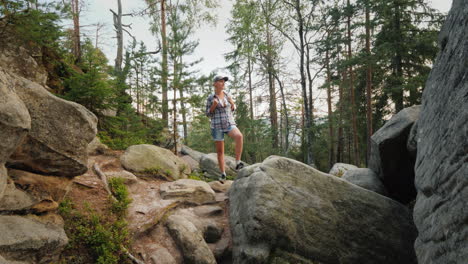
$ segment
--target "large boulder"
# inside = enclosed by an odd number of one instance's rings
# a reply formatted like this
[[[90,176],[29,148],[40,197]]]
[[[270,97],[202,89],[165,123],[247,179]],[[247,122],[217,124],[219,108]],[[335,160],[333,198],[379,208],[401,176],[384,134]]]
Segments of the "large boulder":
[[[329,174],[339,177],[342,177],[347,171],[357,169],[358,167],[354,165],[350,164],[342,163],[335,163],[332,167],[329,172]]]
[[[7,175],[5,163],[29,131],[31,127],[31,119],[25,104],[20,99],[15,92],[14,84],[9,75],[0,69],[0,139],[0,199],[6,189]]]
[[[0,163],[6,162],[10,156],[12,154],[31,128],[31,118],[29,114],[28,109],[26,106],[16,93],[15,83],[12,81],[13,77],[0,69],[0,138],[3,140],[0,140]]]
[[[242,169],[229,192],[230,204],[230,221],[233,240],[233,263],[352,263],[370,264],[417,263],[413,246],[416,233],[409,210],[396,201],[358,187],[339,178],[319,171],[295,160],[273,156],[260,163]]]
[[[29,45],[23,45],[26,43],[20,43],[17,38],[14,37],[14,34],[6,34],[4,32],[0,41],[0,68],[5,69],[14,74],[28,79],[41,85],[46,86],[48,75],[46,69],[42,65],[38,64],[34,57],[41,57],[42,55],[41,49],[39,46]]]
[[[125,169],[135,172],[147,172],[151,171],[163,174],[169,178],[174,180],[186,178],[189,173],[190,175],[190,167],[187,163],[170,151],[166,149],[152,145],[146,144],[139,145],[135,145],[128,147],[124,154],[121,157],[121,162]]]
[[[196,228],[194,224],[193,224],[184,217],[179,215],[172,215],[167,219],[166,226],[169,232],[180,248],[183,254],[184,259],[184,263],[192,264],[216,264],[215,258],[212,252],[204,240],[202,232]]]
[[[68,239],[62,227],[53,224],[47,223],[24,217],[4,215],[0,217],[0,244],[0,255],[7,259],[19,261],[26,261],[30,263],[50,263],[63,249],[68,242]]]
[[[369,163],[369,168],[373,170],[384,184],[388,192],[388,196],[402,203],[406,204],[414,200],[416,196],[416,192],[414,184],[414,171],[415,159],[410,154],[407,148],[407,140],[412,126],[417,119],[420,112],[420,105],[409,107],[404,109],[395,115],[381,128],[372,135],[371,140],[371,151]]]
[[[73,176],[80,175],[87,171],[87,154],[86,150],[89,142],[91,142],[97,133],[97,117],[81,105],[58,98],[50,93],[42,86],[27,79],[10,74],[7,78],[11,78],[14,83],[14,88],[18,97],[24,104],[29,112],[31,123],[31,128],[29,132],[10,157],[7,166],[50,175]]]
[[[187,155],[183,155],[179,157],[186,162],[189,166],[192,172],[193,171],[199,171],[200,167],[199,162],[192,158],[191,156]]]
[[[25,210],[30,209],[34,205],[40,202],[33,197],[34,196],[29,195],[24,191],[15,187],[14,183],[10,183],[12,184],[8,184],[3,196],[0,200],[0,213],[10,213],[10,214],[15,212],[20,213]]]
[[[182,145],[181,148],[181,152],[183,155],[187,155],[189,156],[193,159],[199,163],[203,155],[205,155],[204,153],[197,151],[194,150],[185,145]]]
[[[181,179],[174,182],[163,183],[160,188],[160,194],[163,199],[168,199],[181,200],[190,202],[198,204],[203,204],[213,202],[215,201],[215,193],[207,183],[203,181],[194,180],[190,179]]]
[[[468,115],[468,33],[468,0],[454,0],[450,11],[441,30],[439,38],[440,52],[428,79],[423,93],[421,114],[418,121],[418,136],[415,185],[417,189],[417,198],[414,210],[414,220],[419,232],[415,245],[416,253],[420,263],[442,264],[449,263],[467,263],[468,257],[468,227],[467,223],[468,215]]]
[[[174,258],[166,248],[160,247],[162,248],[158,248],[152,252],[151,251],[150,261],[151,259],[151,264],[177,264],[176,260]]]
[[[213,190],[218,193],[224,193],[228,192],[229,189],[232,185],[233,181],[231,180],[227,180],[222,182],[220,181],[212,181],[208,183]]]
[[[210,178],[213,179],[218,179],[221,174],[219,167],[216,153],[208,153],[210,154],[205,154],[201,157],[200,164],[200,168],[204,173],[205,176]],[[237,173],[235,169],[236,165],[236,163],[235,158],[225,155],[225,169],[227,176],[234,177],[238,174]]]
[[[346,171],[342,178],[347,181],[363,188],[369,190],[373,191],[382,195],[387,195],[387,191],[386,191],[385,187],[375,173],[371,170],[367,168],[359,168],[355,169]]]
[[[87,149],[88,156],[89,155],[95,155],[104,154],[108,149],[109,151],[109,147],[102,143],[98,137],[96,137],[88,144]]]

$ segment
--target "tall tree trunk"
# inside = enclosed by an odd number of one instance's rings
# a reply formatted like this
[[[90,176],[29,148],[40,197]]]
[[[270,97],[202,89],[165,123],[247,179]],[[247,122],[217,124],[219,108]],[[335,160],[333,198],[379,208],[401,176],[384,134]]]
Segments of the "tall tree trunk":
[[[329,50],[327,46],[326,53],[326,60],[327,82],[327,98],[328,112],[329,134],[330,145],[329,154],[329,165],[330,169],[333,166],[334,162],[334,141],[333,120],[332,103],[331,84],[331,74],[330,65]]]
[[[162,116],[165,126],[168,127],[168,111],[169,113],[168,104],[168,49],[167,45],[166,24],[166,0],[160,0],[161,8],[161,29],[162,51],[162,72],[161,76],[162,82]]]
[[[71,0],[71,9],[74,28],[73,33],[73,54],[75,58],[75,63],[79,63],[81,60],[81,54],[80,33],[80,7],[79,0]]]
[[[272,138],[273,148],[276,149],[278,148],[278,128],[276,100],[275,81],[273,75],[274,68],[273,64],[272,43],[270,28],[268,22],[267,24],[267,68],[269,87],[270,100],[269,105],[271,126],[272,130]]]
[[[279,78],[277,74],[275,72],[274,76],[277,81],[280,88],[281,95],[282,99],[283,110],[284,114],[284,120],[285,124],[284,125],[285,129],[284,136],[284,144],[285,142],[284,148],[285,152],[284,150],[285,155],[287,155],[289,151],[289,120],[286,102],[283,85]]]
[[[308,98],[309,104],[309,125],[310,129],[308,135],[309,133],[310,142],[314,142],[315,138],[314,115],[313,111],[314,109],[313,97],[313,93],[312,89],[313,81],[310,70],[310,50],[308,44],[306,44],[306,69],[309,87],[308,86],[309,92]]]
[[[346,79],[346,75],[344,70],[341,69],[341,77],[342,79],[339,85],[339,106],[338,104],[339,110],[338,130],[337,151],[337,155],[336,162],[343,162],[344,157],[343,152],[344,143],[343,130],[343,121],[344,111],[343,106],[344,102],[343,89],[343,85]],[[340,62],[340,58],[339,54],[340,50],[339,51],[339,47],[337,44],[338,59],[337,63],[339,66]],[[338,69],[338,73],[340,71],[339,67]]]
[[[371,137],[373,133],[372,122],[372,100],[371,102],[372,94],[372,69],[370,61],[371,52],[370,51],[370,9],[369,4],[370,6],[369,0],[367,0],[366,5],[365,15],[366,33],[366,53],[368,57],[367,59],[366,82],[366,104],[367,110],[366,108],[367,122],[367,144],[366,163],[367,166],[369,160],[371,149]]]
[[[185,102],[183,90],[185,88],[181,86],[177,88],[179,88],[179,98],[181,107],[181,111],[182,117],[183,125],[184,141],[186,145],[188,141],[187,120],[187,115],[184,100]],[[179,76],[183,76],[182,75],[182,58],[181,56],[180,61],[181,68],[179,72]],[[179,77],[180,80],[181,77]]]
[[[253,96],[252,81],[252,76],[251,59],[250,55],[249,53],[248,60],[248,81],[249,85],[250,107],[250,116],[251,120],[254,120],[253,100]]]
[[[135,69],[136,79],[136,100],[137,106],[136,111],[137,109],[137,114],[140,114],[140,88],[139,73],[138,64]]]
[[[302,88],[303,100],[305,116],[305,127],[303,133],[305,133],[305,158],[305,162],[310,165],[314,165],[312,150],[312,139],[310,131],[311,127],[311,120],[309,108],[307,93],[307,89],[305,73],[304,65],[305,63],[305,58],[304,35],[304,23],[302,14],[301,9],[300,0],[295,0],[295,7],[298,20],[298,33],[300,42],[299,46],[300,62],[301,88]]]
[[[113,14],[114,23],[114,27],[116,32],[117,44],[117,52],[115,62],[115,69],[117,72],[121,72],[122,68],[123,54],[123,36],[122,15],[122,9],[121,0],[117,0],[118,5],[118,9],[117,14]]]
[[[400,48],[402,42],[401,21],[401,9],[400,4],[397,0],[393,2],[395,11],[394,18],[395,42],[394,48],[395,50],[395,54],[393,60],[393,74],[396,81],[395,86],[397,87],[392,87],[393,91],[392,95],[392,99],[395,104],[395,109],[397,113],[402,110],[404,106],[403,102],[404,98],[402,79],[403,78],[402,61],[402,56]]]
[[[174,63],[173,68],[173,80],[172,84],[173,92],[173,132],[174,150],[174,154],[177,155],[177,129],[176,114],[177,116],[176,98],[177,94],[176,94],[178,87],[179,82],[178,79],[177,63],[177,59],[174,59],[173,62]]]
[[[352,121],[353,136],[354,162],[356,166],[360,165],[359,145],[358,143],[357,120],[357,115],[355,99],[354,78],[354,74],[352,64],[349,67],[349,86],[351,99]],[[352,46],[351,25],[351,11],[348,15],[347,20],[348,45],[348,60],[350,61],[352,58],[352,49],[351,44]],[[350,1],[351,0],[347,0],[347,5],[349,9],[351,8]]]

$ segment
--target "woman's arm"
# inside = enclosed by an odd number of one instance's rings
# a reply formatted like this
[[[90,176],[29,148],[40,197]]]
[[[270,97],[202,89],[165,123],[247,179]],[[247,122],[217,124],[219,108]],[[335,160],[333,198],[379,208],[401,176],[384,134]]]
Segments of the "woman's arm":
[[[211,117],[213,116],[213,112],[214,110],[213,105],[216,103],[212,101],[218,101],[213,99],[215,99],[215,98],[210,96],[210,97],[207,98],[206,106],[205,111],[206,116]],[[217,103],[216,104],[217,106]]]
[[[215,110],[217,106],[219,101],[218,100],[217,98],[213,98],[213,101],[211,106],[209,110],[209,113],[213,113]]]

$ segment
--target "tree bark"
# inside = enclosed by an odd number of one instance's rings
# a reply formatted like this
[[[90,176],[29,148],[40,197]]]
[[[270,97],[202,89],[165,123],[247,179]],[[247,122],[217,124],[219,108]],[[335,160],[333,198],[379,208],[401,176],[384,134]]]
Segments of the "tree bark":
[[[310,131],[311,127],[311,120],[307,94],[307,89],[305,73],[304,65],[305,63],[305,58],[304,35],[304,23],[302,14],[301,9],[300,0],[295,0],[295,6],[298,22],[298,32],[300,43],[299,47],[300,61],[301,89],[302,87],[303,100],[305,116],[305,127],[303,133],[305,133],[305,162],[310,165],[314,165],[312,150],[312,139]]]
[[[366,82],[366,100],[367,132],[367,146],[366,161],[366,165],[368,164],[370,156],[371,148],[371,137],[373,133],[372,122],[372,69],[370,61],[371,52],[370,51],[370,13],[369,0],[367,0],[365,9],[366,39],[366,53],[368,57],[367,59]]]
[[[349,67],[349,86],[351,99],[352,119],[353,136],[354,162],[356,166],[360,165],[359,145],[358,141],[357,122],[357,115],[355,99],[354,78],[353,66],[351,64]],[[351,12],[349,11],[347,19],[348,46],[348,60],[352,60],[352,49],[351,45],[352,41],[351,30]],[[349,9],[351,8],[350,1],[351,0],[347,0],[347,4]]]
[[[326,53],[326,60],[327,82],[327,100],[328,112],[329,134],[330,145],[329,154],[329,165],[330,169],[333,166],[334,162],[334,147],[335,149],[334,142],[333,120],[332,104],[331,83],[330,57],[329,59],[329,49],[327,46]]]
[[[343,160],[343,145],[344,141],[343,134],[343,118],[344,112],[343,105],[344,101],[343,90],[343,84],[345,81],[345,75],[346,75],[344,70],[342,70],[341,75],[342,80],[341,81],[339,85],[339,102],[338,106],[339,110],[338,129],[337,151],[337,155],[336,162],[342,162]],[[340,62],[340,58],[339,54],[340,50],[338,44],[337,47],[338,59],[337,63],[339,66]],[[338,69],[338,73],[340,71],[339,67]]]
[[[71,0],[71,10],[74,28],[73,33],[73,54],[75,58],[75,63],[79,63],[81,60],[81,53],[80,32],[80,9],[79,0]]]
[[[282,99],[283,110],[284,114],[284,119],[285,123],[284,125],[285,129],[284,136],[284,141],[285,143],[284,150],[285,155],[287,155],[289,151],[289,120],[286,102],[283,85],[279,78],[279,77],[275,72],[274,76],[279,85]]]
[[[251,120],[254,120],[254,116],[253,101],[253,97],[252,80],[252,76],[251,61],[250,54],[248,57],[248,81],[249,85],[250,107],[250,116]]]
[[[401,37],[402,34],[401,29],[401,10],[400,5],[397,0],[393,2],[395,11],[394,18],[395,41],[394,45],[395,53],[393,60],[393,74],[396,81],[395,86],[397,87],[390,87],[393,89],[392,98],[395,104],[395,111],[396,113],[400,111],[404,108],[403,99],[404,101],[403,87],[402,80],[403,76],[402,63],[402,56],[399,46],[400,48],[402,40]]]
[[[117,0],[118,6],[117,14],[113,13],[114,23],[114,27],[116,31],[117,45],[117,52],[115,62],[115,69],[117,72],[121,72],[122,68],[123,54],[123,38],[122,17],[122,9],[121,0]]]
[[[267,70],[269,86],[270,102],[269,101],[270,119],[272,131],[272,145],[274,149],[278,149],[278,126],[276,100],[275,81],[273,75],[274,68],[273,64],[272,43],[270,28],[268,22],[267,25]]]
[[[162,72],[161,76],[162,82],[162,118],[166,128],[169,125],[168,120],[168,111],[169,113],[168,104],[168,49],[167,45],[166,24],[166,0],[160,0],[161,8],[161,28],[162,50]]]

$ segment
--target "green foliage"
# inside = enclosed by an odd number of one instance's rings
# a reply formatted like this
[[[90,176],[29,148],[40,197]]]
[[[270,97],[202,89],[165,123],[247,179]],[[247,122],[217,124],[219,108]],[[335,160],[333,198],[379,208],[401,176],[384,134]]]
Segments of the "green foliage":
[[[188,177],[188,179],[198,180],[199,181],[203,181],[202,179],[203,175],[200,173],[196,172],[192,172]]]
[[[7,1],[0,1],[0,38],[6,37],[2,34],[10,34],[14,32],[15,38],[19,38],[25,43],[34,43],[41,47],[45,47],[58,48],[58,40],[63,34],[59,25],[61,13],[58,4],[57,7],[54,3],[38,4],[37,8],[31,8],[31,1],[23,0]],[[9,27],[13,30],[8,30]]]
[[[162,170],[162,168],[158,166],[150,168],[148,168],[143,171],[144,173],[153,175],[157,175],[161,174]]]
[[[187,177],[190,179],[202,181],[209,182],[213,181],[214,179],[209,178],[204,176],[203,172],[198,171],[194,171]]]
[[[90,40],[88,38],[82,48],[82,67],[83,73],[76,72],[69,78],[64,81],[66,92],[64,96],[65,99],[76,102],[84,106],[98,116],[102,116],[102,111],[114,106],[112,103],[115,97],[115,92],[110,84],[108,75],[107,74],[107,60],[101,51],[93,47]]]
[[[110,264],[131,263],[126,256],[123,247],[128,247],[130,242],[129,234],[124,216],[121,210],[128,207],[129,202],[125,186],[118,180],[113,183],[113,187],[118,198],[119,210],[115,211],[113,206],[111,210],[107,211],[103,214],[97,212],[89,206],[85,206],[86,212],[81,212],[74,208],[73,202],[67,198],[60,203],[59,212],[65,220],[65,230],[70,241],[61,257],[60,263],[87,263]]]
[[[113,178],[109,180],[109,186],[113,195],[116,199],[117,201],[112,202],[111,210],[112,212],[121,218],[125,217],[126,215],[126,211],[128,207],[132,201],[129,197],[129,194],[125,184],[125,179],[121,178]]]
[[[155,166],[155,167],[145,169],[143,172],[143,175],[147,175],[157,177],[161,177],[165,179],[172,178],[173,174],[169,169],[164,170],[160,167],[159,166]]]

